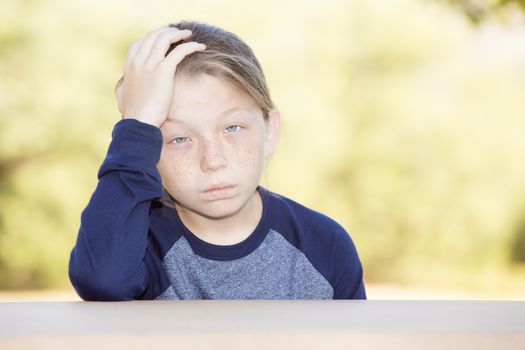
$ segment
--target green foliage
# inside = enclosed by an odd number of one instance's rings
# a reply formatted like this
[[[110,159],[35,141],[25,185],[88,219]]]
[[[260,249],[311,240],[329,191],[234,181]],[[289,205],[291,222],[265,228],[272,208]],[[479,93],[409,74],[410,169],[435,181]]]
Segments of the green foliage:
[[[59,1],[6,1],[0,3],[0,246],[0,288],[38,288],[68,285],[67,262],[78,231],[81,213],[96,185],[96,174],[108,147],[114,123],[120,119],[112,90],[121,73],[123,59],[129,43],[155,27],[181,19],[199,19],[235,32],[251,45],[263,66],[274,100],[283,114],[284,132],[263,184],[335,218],[349,230],[363,260],[366,280],[452,284],[487,288],[492,284],[524,287],[514,280],[525,280],[512,266],[523,264],[523,225],[519,226],[525,188],[525,145],[523,140],[525,87],[523,38],[524,24],[512,27],[488,22],[473,27],[463,15],[442,1],[383,0],[357,0],[346,2],[272,2],[259,5],[229,1],[190,4],[167,1],[132,7],[126,2],[107,3],[98,1],[73,2]],[[280,9],[268,19],[267,7]]]
[[[449,3],[460,9],[473,23],[478,24],[492,17],[496,17],[504,21],[516,11],[521,11],[525,10],[525,0],[445,0]]]
[[[348,227],[364,260],[365,274],[369,280],[424,283],[479,288],[508,288],[513,283],[523,289],[520,278],[509,278],[509,242],[514,242],[514,225],[525,191],[525,165],[518,159],[525,159],[525,149],[522,136],[525,124],[523,60],[525,50],[521,39],[525,33],[523,26],[507,27],[493,23],[473,28],[465,18],[445,7],[409,1],[353,1],[347,10],[333,9],[316,18],[317,25],[325,30],[313,36],[303,52],[311,61],[332,64],[310,72],[308,82],[315,82],[317,92],[294,99],[293,103],[308,101],[302,109],[296,108],[290,114],[301,115],[289,128],[306,131],[290,139],[290,144],[301,145],[301,154],[309,155],[293,162],[289,153],[273,164],[273,170],[283,167],[301,169],[301,179],[290,178],[282,188],[302,194],[304,201],[336,218]],[[329,108],[315,108],[318,102]],[[345,39],[336,42],[333,37]]]
[[[515,235],[513,240],[510,240],[510,252],[511,260],[515,262],[525,264],[525,217],[523,210],[520,217],[516,223]]]

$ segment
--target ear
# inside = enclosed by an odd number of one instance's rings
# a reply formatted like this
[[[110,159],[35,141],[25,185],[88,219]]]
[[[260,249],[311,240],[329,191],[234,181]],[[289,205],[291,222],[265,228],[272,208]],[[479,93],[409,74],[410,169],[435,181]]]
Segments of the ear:
[[[264,155],[266,159],[270,157],[274,152],[280,137],[281,127],[281,118],[280,113],[275,107],[269,111],[268,115],[268,119],[265,123],[266,127],[266,133],[264,149]]]

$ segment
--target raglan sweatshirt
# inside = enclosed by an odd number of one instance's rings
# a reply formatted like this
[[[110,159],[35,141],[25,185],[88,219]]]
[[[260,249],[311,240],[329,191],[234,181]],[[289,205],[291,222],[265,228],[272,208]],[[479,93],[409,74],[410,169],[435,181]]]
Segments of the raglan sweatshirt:
[[[362,266],[354,243],[347,231],[331,218],[261,186],[256,187],[262,197],[263,209],[261,219],[252,233],[241,242],[230,245],[216,245],[200,239],[183,224],[176,210],[160,201],[164,194],[161,178],[156,166],[159,160],[163,141],[160,128],[133,119],[122,119],[115,124],[107,154],[98,172],[98,183],[87,205],[81,214],[80,226],[76,242],[70,254],[69,277],[79,296],[85,300],[115,301],[119,300],[212,299],[366,299]]]

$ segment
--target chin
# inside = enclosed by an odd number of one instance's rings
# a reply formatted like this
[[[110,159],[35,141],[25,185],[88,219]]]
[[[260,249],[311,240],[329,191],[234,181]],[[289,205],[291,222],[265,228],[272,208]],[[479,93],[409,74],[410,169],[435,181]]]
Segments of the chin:
[[[232,197],[222,199],[210,200],[194,199],[197,205],[186,206],[184,203],[179,202],[177,203],[185,209],[183,210],[188,210],[203,217],[205,217],[211,220],[221,220],[233,216],[243,209],[243,208],[252,198],[252,196],[246,196],[238,193]]]
[[[236,214],[240,209],[240,207],[231,208],[231,206],[227,206],[219,204],[210,205],[206,206],[200,208],[192,209],[191,210],[199,215],[211,220],[219,220],[227,218],[232,216]]]

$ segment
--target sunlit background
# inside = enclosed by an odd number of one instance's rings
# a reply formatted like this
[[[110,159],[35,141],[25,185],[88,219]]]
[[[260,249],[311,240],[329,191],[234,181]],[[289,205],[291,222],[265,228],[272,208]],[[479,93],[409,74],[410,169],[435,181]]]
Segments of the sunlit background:
[[[113,93],[129,44],[153,29],[183,19],[203,21],[235,33],[251,46],[263,67],[272,97],[284,117],[281,141],[261,184],[336,219],[349,231],[363,263],[368,299],[525,299],[525,1],[358,0],[176,1],[125,1],[9,0],[0,2],[0,299],[77,299],[67,275],[68,258],[80,225],[80,216],[97,184],[97,173],[110,143],[112,127],[120,118]]]

